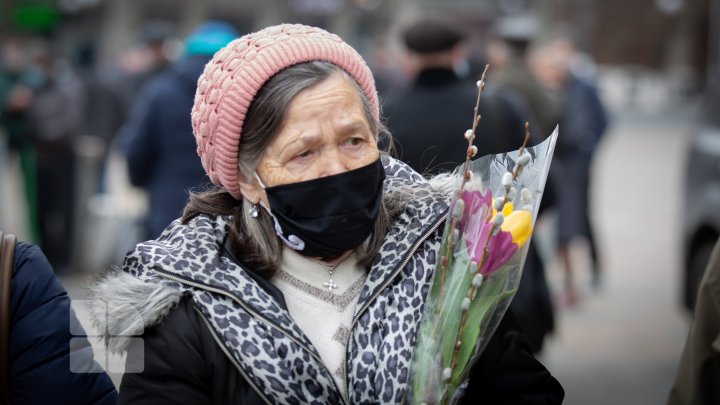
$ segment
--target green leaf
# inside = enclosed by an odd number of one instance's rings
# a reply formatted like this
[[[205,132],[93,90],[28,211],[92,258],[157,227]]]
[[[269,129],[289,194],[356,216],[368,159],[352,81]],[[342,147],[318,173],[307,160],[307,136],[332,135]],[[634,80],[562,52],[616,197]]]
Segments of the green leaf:
[[[440,249],[438,252],[438,257],[436,262],[435,271],[433,278],[433,283],[429,295],[430,295],[429,299],[440,299],[443,284],[442,280],[447,278],[447,275],[451,270],[454,263],[452,251],[455,246],[451,246],[451,254],[449,255],[446,269],[443,274],[441,260],[446,251],[447,251],[449,239],[452,232],[450,227],[452,218],[450,216],[446,221]]]
[[[462,300],[467,294],[467,290],[471,279],[469,270],[470,260],[465,249],[458,249],[457,254],[452,251],[444,281],[436,272],[433,278],[430,295],[426,304],[425,311],[418,334],[418,347],[416,347],[413,361],[412,392],[413,398],[428,398],[429,393],[442,391],[440,387],[442,370],[449,365],[451,357],[445,357],[445,353],[452,355],[457,337],[457,333],[461,314],[460,307]],[[447,226],[442,246],[446,247]],[[436,271],[441,267],[438,260]],[[465,244],[463,238],[459,243]]]
[[[437,356],[437,351],[432,349],[436,342],[437,342],[432,322],[424,321],[419,331],[418,344],[415,350],[413,359],[412,370],[412,397],[415,401],[419,401],[428,397],[431,387],[435,384],[431,381],[439,379],[437,375],[433,376],[433,373],[443,372],[432,365],[437,364],[437,360],[432,357]]]
[[[463,248],[458,251],[445,283],[445,293],[441,303],[440,320],[442,326],[440,352],[442,353],[443,367],[450,367],[453,354],[458,337],[458,332],[462,315],[461,307],[463,299],[467,296],[473,274],[469,271],[470,261],[467,251]],[[465,246],[465,240],[463,237],[459,243]]]
[[[504,267],[487,278],[479,288],[475,298],[471,303],[464,329],[460,337],[461,345],[459,351],[455,369],[453,371],[450,384],[452,390],[458,383],[458,381],[468,363],[476,345],[481,329],[499,301],[514,294],[515,290],[502,291],[506,282],[510,267]]]

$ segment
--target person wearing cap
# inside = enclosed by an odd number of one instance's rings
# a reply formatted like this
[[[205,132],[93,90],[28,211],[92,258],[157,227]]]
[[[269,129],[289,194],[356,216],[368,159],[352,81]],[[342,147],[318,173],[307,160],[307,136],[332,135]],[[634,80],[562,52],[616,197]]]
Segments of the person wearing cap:
[[[465,34],[448,20],[435,17],[425,17],[414,22],[405,29],[403,36],[411,71],[415,71],[415,82],[406,90],[388,98],[383,109],[389,128],[395,139],[399,158],[421,174],[433,174],[454,169],[465,160],[466,145],[462,141],[463,133],[472,126],[473,109],[476,103],[477,91],[475,83],[480,77],[473,78],[471,82],[459,76],[455,71],[466,60]],[[482,118],[477,129],[477,144],[479,156],[512,150],[522,145],[524,134],[522,114],[510,102],[489,87],[483,94],[479,107],[479,112]]]
[[[143,87],[130,115],[120,131],[119,143],[127,160],[129,180],[135,186],[145,189],[149,197],[149,208],[145,223],[147,237],[157,238],[167,225],[181,214],[188,197],[187,191],[192,188],[200,187],[209,181],[197,157],[190,116],[198,79],[213,54],[239,35],[230,24],[219,21],[210,21],[199,25],[184,41],[184,55]]]
[[[387,135],[380,121],[380,109],[372,74],[361,56],[337,36],[317,28],[300,25],[277,25],[236,39],[214,55],[199,80],[191,117],[199,157],[215,189],[192,195],[182,217],[171,224],[159,238],[139,244],[126,258],[121,272],[110,275],[94,287],[94,296],[108,303],[95,316],[112,350],[127,351],[126,371],[120,387],[119,403],[147,404],[180,403],[205,404],[310,404],[401,403],[405,397],[415,339],[448,208],[449,194],[434,188],[412,169],[377,149],[379,141]],[[508,314],[475,369],[465,402],[481,391],[489,403],[560,403],[564,395],[561,386],[531,354],[526,340]]]

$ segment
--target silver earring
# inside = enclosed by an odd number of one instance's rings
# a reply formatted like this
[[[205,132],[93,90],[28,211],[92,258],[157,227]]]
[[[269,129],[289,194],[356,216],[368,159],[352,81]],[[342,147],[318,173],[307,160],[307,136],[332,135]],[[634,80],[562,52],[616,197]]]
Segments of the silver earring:
[[[248,211],[251,217],[256,218],[259,216],[259,212],[258,207],[255,203]]]

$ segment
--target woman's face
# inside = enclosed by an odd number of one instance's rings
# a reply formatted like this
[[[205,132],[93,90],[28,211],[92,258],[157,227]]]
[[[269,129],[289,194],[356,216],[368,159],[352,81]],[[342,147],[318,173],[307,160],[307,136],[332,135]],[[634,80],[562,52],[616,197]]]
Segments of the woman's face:
[[[284,120],[275,139],[266,149],[259,161],[256,172],[266,187],[274,186],[310,180],[341,173],[365,166],[378,159],[379,153],[375,137],[366,118],[360,96],[351,80],[340,74],[334,74],[323,81],[298,93],[290,103]],[[244,197],[254,203],[261,201],[267,204],[267,197],[255,178],[240,180],[241,190]]]

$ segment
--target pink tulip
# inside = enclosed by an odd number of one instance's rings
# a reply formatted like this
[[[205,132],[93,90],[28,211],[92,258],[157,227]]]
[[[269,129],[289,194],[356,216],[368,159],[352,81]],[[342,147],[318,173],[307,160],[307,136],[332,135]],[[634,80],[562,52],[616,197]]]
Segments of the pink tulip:
[[[492,209],[492,194],[488,189],[484,194],[479,191],[463,191],[461,198],[464,203],[464,210],[460,226],[464,233],[470,260],[476,263],[480,263],[479,272],[485,277],[502,267],[513,255],[518,250],[518,245],[513,242],[511,233],[500,230],[491,235],[493,214]],[[487,247],[487,254],[483,258],[483,252]]]

